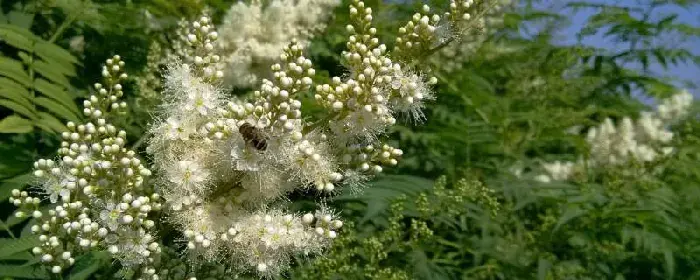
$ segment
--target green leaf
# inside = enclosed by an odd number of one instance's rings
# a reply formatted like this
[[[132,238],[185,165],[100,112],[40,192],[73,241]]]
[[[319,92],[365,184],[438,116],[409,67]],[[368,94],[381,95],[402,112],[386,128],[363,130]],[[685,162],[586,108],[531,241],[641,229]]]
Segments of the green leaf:
[[[21,62],[5,57],[0,56],[0,76],[8,77],[14,80],[27,87],[32,87],[32,81],[29,76],[24,69],[24,67]]]
[[[0,264],[0,277],[13,277],[25,279],[48,279],[49,276],[44,266],[39,265],[28,266],[16,265],[10,265]]]
[[[32,65],[33,69],[39,74],[51,81],[65,88],[70,87],[70,82],[64,74],[60,72],[55,70],[54,64],[60,64],[56,63],[50,64],[42,60],[35,60]]]
[[[541,257],[538,261],[537,278],[539,280],[546,280],[550,270],[551,270],[552,264],[549,260],[542,258]]]
[[[20,101],[20,99],[24,99],[29,106],[26,107],[31,108],[31,104],[30,100],[31,98],[29,90],[17,82],[11,79],[4,77],[0,77],[0,97],[10,99],[18,103],[23,104],[21,103],[25,101]]]
[[[28,29],[30,28],[34,18],[34,14],[32,13],[28,13],[19,9],[16,8],[12,10],[7,14],[8,21],[13,25],[17,26],[21,28]]]
[[[29,120],[20,117],[16,115],[12,115],[0,120],[0,133],[28,133],[32,131],[32,122]],[[2,101],[0,99],[0,105],[2,105]]]
[[[78,59],[72,55],[69,51],[62,48],[54,44],[46,42],[42,42],[35,46],[36,54],[48,61],[54,61],[59,63],[74,64],[79,64]]]
[[[45,112],[38,112],[39,118],[34,124],[44,130],[50,132],[63,133],[61,132],[69,131],[65,124],[52,115]]]
[[[4,259],[4,258],[23,251],[27,251],[33,248],[41,245],[41,241],[35,236],[28,237],[16,239],[0,239],[0,248],[3,248],[0,251],[0,259]]]
[[[13,80],[5,77],[0,77],[0,88],[15,90],[16,91],[27,90],[24,86]]]
[[[72,112],[64,106],[54,101],[54,100],[43,97],[39,97],[35,99],[35,103],[45,108],[50,112],[57,116],[64,118],[71,121],[78,122],[81,120],[76,114]]]
[[[10,46],[30,52],[32,52],[37,37],[33,34],[27,29],[23,29],[19,27],[11,25],[5,24],[0,24],[0,39],[10,45]]]
[[[51,69],[59,73],[63,76],[70,77],[75,77],[76,75],[76,68],[74,63],[70,62],[61,61],[46,57],[41,57],[42,61],[44,61],[51,66]]]
[[[23,190],[33,178],[33,174],[29,173],[22,175],[16,176],[10,179],[4,180],[0,185],[0,201],[6,201],[11,195],[11,190],[16,189]]]
[[[4,223],[6,226],[10,228],[25,221],[31,217],[30,213],[21,217],[16,217],[13,212],[7,219]]]
[[[38,91],[60,103],[70,110],[76,114],[80,114],[81,113],[78,108],[71,95],[63,88],[57,85],[53,84],[46,80],[38,77],[35,81],[35,86]]]
[[[674,279],[676,265],[675,264],[675,259],[673,253],[674,252],[670,249],[667,248],[663,250],[665,268],[667,275],[665,276],[669,277],[666,279]]]
[[[111,258],[107,252],[92,252],[87,254],[80,257],[70,271],[69,280],[82,280],[87,279],[101,267],[106,262]]]
[[[576,233],[568,239],[569,246],[570,245],[574,247],[582,247],[587,245],[588,244],[588,240],[586,239],[585,235],[577,233]]]
[[[34,108],[30,100],[31,96],[29,95],[29,91],[23,88],[20,90],[5,88],[0,87],[0,98],[5,98],[14,102],[21,105],[28,109]]]
[[[31,119],[32,119],[36,118],[36,114],[32,113],[31,109],[17,103],[8,99],[0,99],[0,106],[8,108],[12,110],[17,113],[21,114]]]
[[[576,218],[581,216],[588,212],[583,209],[582,209],[578,206],[573,205],[569,205],[560,218],[555,226],[552,231],[554,232],[558,230],[561,226]]]
[[[36,259],[36,255],[35,257],[31,252],[27,251],[23,251],[14,254],[10,256],[5,257],[3,260],[20,261],[31,261]]]

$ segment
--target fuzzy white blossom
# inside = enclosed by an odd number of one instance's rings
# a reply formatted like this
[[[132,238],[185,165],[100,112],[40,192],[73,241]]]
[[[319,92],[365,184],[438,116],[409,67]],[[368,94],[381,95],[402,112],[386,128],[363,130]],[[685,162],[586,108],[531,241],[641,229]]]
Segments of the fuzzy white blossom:
[[[657,114],[659,118],[665,121],[671,121],[680,119],[686,116],[693,101],[693,96],[686,90],[682,90],[681,92],[670,97],[666,99],[658,106],[657,110]]]
[[[269,66],[280,61],[279,56],[285,47],[294,40],[302,46],[306,46],[315,34],[325,29],[326,23],[329,19],[334,8],[340,4],[340,0],[274,0],[264,3],[258,0],[254,0],[249,3],[239,2],[233,5],[228,12],[220,29],[220,38],[217,45],[226,65],[224,83],[229,86],[242,87],[250,87],[255,85],[263,79],[273,78]]]
[[[538,180],[545,182],[552,180],[560,181],[569,179],[576,170],[583,170],[587,168],[597,168],[621,165],[632,161],[639,162],[651,162],[669,154],[673,151],[673,147],[668,145],[674,134],[668,129],[670,125],[686,116],[692,103],[692,96],[686,91],[682,91],[662,101],[655,112],[643,112],[638,120],[633,120],[628,117],[624,117],[615,124],[610,118],[606,119],[598,126],[589,129],[586,136],[586,141],[589,145],[590,150],[586,159],[581,159],[576,162],[564,162],[544,163],[543,167],[548,174],[540,176]]]
[[[312,82],[309,76],[314,72],[310,61],[302,56],[300,47],[293,43],[276,55],[285,63],[273,65],[273,80],[263,80],[260,90],[256,91],[252,99],[244,102],[224,98],[217,77],[208,76],[206,71],[215,61],[197,63],[198,59],[184,58],[180,62],[171,63],[165,76],[166,99],[162,108],[162,118],[152,126],[152,137],[148,149],[161,176],[160,181],[164,197],[168,203],[168,220],[183,233],[188,255],[198,262],[208,262],[224,259],[242,271],[255,271],[263,276],[277,275],[287,266],[292,255],[318,253],[335,237],[338,226],[323,222],[311,223],[302,221],[301,215],[284,212],[281,199],[291,191],[311,185],[325,186],[341,178],[334,172],[337,167],[321,135],[312,133],[304,135],[300,108],[301,103],[296,97],[297,92],[308,89]],[[204,17],[192,23],[190,30],[197,30],[186,36],[192,50],[185,52],[202,57],[216,57],[213,49],[206,46],[216,40],[208,18]],[[318,213],[328,213],[322,206]],[[317,219],[324,220],[329,213]]]
[[[504,11],[515,3],[511,0],[492,0],[488,1],[482,1],[476,12],[485,13],[484,17],[479,17],[472,21],[467,34],[453,37],[455,42],[443,47],[433,56],[430,59],[434,69],[448,73],[453,73],[461,69],[466,62],[483,46],[487,39],[503,26]],[[497,51],[493,49],[489,51]]]
[[[543,163],[543,167],[547,172],[553,181],[554,180],[559,181],[568,179],[571,175],[573,171],[574,163],[572,162],[566,162],[556,161],[552,163]]]
[[[258,21],[242,22],[235,27],[244,30],[262,28],[260,42],[274,41],[276,46],[265,50],[272,60],[260,60],[262,64],[272,63],[267,76],[256,76],[261,84],[248,99],[240,100],[226,97],[221,89],[228,73],[211,76],[211,69],[218,69],[218,52],[227,50],[208,47],[237,31],[230,30],[218,35],[206,16],[182,28],[190,33],[182,35],[185,48],[178,52],[185,56],[170,63],[165,77],[165,100],[158,118],[151,128],[152,135],[147,150],[152,155],[162,193],[167,203],[167,221],[183,234],[182,242],[190,259],[197,263],[223,262],[241,272],[252,271],[263,277],[275,277],[288,267],[293,255],[307,256],[321,253],[338,235],[343,223],[325,205],[324,200],[341,188],[358,186],[387,167],[396,165],[403,151],[378,140],[388,127],[396,122],[395,113],[407,113],[417,118],[423,118],[421,111],[424,101],[433,97],[429,85],[434,82],[408,65],[392,61],[385,45],[380,43],[372,23],[372,10],[361,1],[353,1],[350,7],[350,20],[347,50],[342,55],[348,65],[348,74],[344,79],[333,77],[330,84],[314,85],[315,70],[311,61],[303,55],[304,31],[285,28],[269,30],[278,24],[290,24],[281,13],[294,7],[299,9],[297,17],[308,16],[305,31],[313,30],[322,16],[318,4],[274,1],[264,10],[257,1],[249,6],[237,4],[238,9],[253,9],[253,12],[240,12],[242,17],[280,17],[257,26]],[[314,192],[321,197],[315,210],[303,213],[287,212],[286,203],[291,192]],[[316,89],[315,100],[325,109],[324,116],[317,118],[302,115],[301,93]],[[245,34],[232,42],[245,42],[250,50],[265,49]],[[233,78],[245,83],[252,82],[234,73]],[[294,35],[280,39],[283,32]],[[463,8],[451,9],[463,15]],[[242,51],[241,56],[255,56]],[[460,2],[460,8],[469,6]]]
[[[421,120],[423,103],[433,97],[430,87],[436,80],[421,73],[409,61],[432,49],[398,48],[392,54],[378,39],[371,9],[360,0],[352,0],[347,48],[342,57],[348,69],[344,78],[334,77],[329,84],[315,84],[316,72],[311,61],[302,54],[313,34],[323,29],[330,12],[340,1],[336,0],[273,1],[263,7],[258,0],[249,5],[239,3],[232,8],[221,36],[206,15],[182,26],[172,48],[175,55],[167,57],[167,71],[164,76],[162,108],[150,128],[147,151],[157,172],[155,189],[145,182],[151,172],[133,150],[126,147],[126,132],[113,125],[111,120],[126,110],[121,83],[127,78],[121,56],[108,59],[101,72],[105,82],[94,84],[94,93],[84,101],[84,114],[90,120],[83,124],[69,122],[56,160],[41,159],[36,162],[34,175],[39,178],[39,191],[51,203],[48,211],[39,210],[40,198],[31,196],[27,191],[13,190],[10,202],[19,208],[18,217],[30,214],[38,221],[31,229],[42,244],[31,251],[54,273],[60,274],[73,264],[79,255],[95,250],[107,251],[127,270],[144,279],[160,279],[156,268],[161,251],[152,212],[161,210],[161,199],[166,201],[163,218],[181,234],[180,242],[192,267],[202,264],[222,264],[236,273],[256,272],[260,277],[276,278],[290,265],[293,255],[308,256],[322,253],[340,233],[343,223],[324,202],[341,188],[359,186],[387,167],[396,165],[404,152],[379,140],[402,112]],[[437,27],[443,25],[458,33],[473,17],[474,0],[453,0],[447,13],[427,17],[420,14],[400,31],[402,40],[413,46],[437,46],[445,41]],[[319,195],[316,207],[299,213],[289,212],[287,202],[293,192],[310,192]],[[242,100],[227,97],[221,87],[229,85],[250,85],[258,80],[259,86],[248,99]],[[315,89],[314,100],[326,109],[319,118],[302,115],[302,95]],[[257,72],[258,65],[270,68],[264,72]]]

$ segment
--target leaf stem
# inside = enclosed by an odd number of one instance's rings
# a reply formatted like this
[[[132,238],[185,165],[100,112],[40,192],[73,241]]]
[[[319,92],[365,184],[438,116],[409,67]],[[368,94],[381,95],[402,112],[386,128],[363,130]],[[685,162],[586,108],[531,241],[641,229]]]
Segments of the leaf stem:
[[[2,225],[5,230],[9,235],[11,238],[16,239],[16,237],[9,227],[4,222],[0,221],[0,225],[1,223]]]
[[[66,29],[75,19],[75,17],[71,15],[67,19],[63,21],[56,31],[51,37],[48,41],[49,43],[53,43],[64,33]]]

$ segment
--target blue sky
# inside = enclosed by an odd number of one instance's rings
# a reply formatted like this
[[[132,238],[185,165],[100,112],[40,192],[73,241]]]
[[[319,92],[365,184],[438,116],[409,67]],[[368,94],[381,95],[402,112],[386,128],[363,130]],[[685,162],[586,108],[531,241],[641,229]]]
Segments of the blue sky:
[[[666,70],[659,65],[652,65],[650,70],[657,74],[666,77],[672,77],[680,80],[692,82],[696,85],[700,84],[700,67],[692,64],[688,65],[675,65]],[[685,9],[677,7],[666,6],[655,9],[654,16],[660,17],[674,13],[678,15],[678,21],[696,26],[700,26],[700,5],[694,5],[689,9]],[[576,43],[576,33],[585,23],[590,16],[598,11],[594,9],[583,9],[578,11],[571,17],[571,25],[559,36],[563,44],[569,44]],[[599,47],[606,47],[614,50],[617,47],[615,42],[607,38],[598,35],[589,37],[582,42],[586,44]],[[543,1],[537,6],[545,7],[561,14],[569,15],[573,14],[571,10],[562,10],[562,6],[571,1],[552,0],[550,1]],[[649,0],[599,0],[594,2],[613,4],[629,7],[640,7],[645,8]],[[694,38],[694,39],[684,43],[695,55],[700,55],[700,38]],[[685,86],[695,97],[700,99],[700,89]],[[682,85],[680,81],[676,84]]]

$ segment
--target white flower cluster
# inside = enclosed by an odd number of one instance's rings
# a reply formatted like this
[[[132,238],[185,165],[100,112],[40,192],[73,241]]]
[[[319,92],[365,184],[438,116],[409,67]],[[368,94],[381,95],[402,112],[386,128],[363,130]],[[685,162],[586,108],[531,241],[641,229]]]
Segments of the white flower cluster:
[[[71,122],[66,125],[70,131],[62,133],[62,141],[58,160],[42,159],[36,161],[34,174],[40,181],[40,192],[48,197],[51,204],[49,210],[43,213],[37,209],[40,199],[14,189],[11,202],[19,207],[18,216],[30,211],[37,222],[30,230],[39,236],[42,245],[31,250],[55,273],[60,273],[74,262],[75,257],[91,250],[107,250],[127,268],[139,269],[143,278],[156,279],[155,270],[150,266],[160,249],[153,232],[154,223],[150,212],[160,210],[159,195],[143,183],[144,179],[151,174],[134,152],[125,147],[126,133],[109,123],[114,114],[124,110],[127,104],[118,100],[123,95],[121,81],[128,77],[123,71],[124,63],[118,55],[108,60],[102,71],[105,83],[94,85],[96,93],[84,101],[84,113],[90,119],[89,123],[77,125]]]
[[[400,112],[409,113],[418,118],[422,117],[421,112],[424,100],[432,98],[429,86],[422,75],[415,73],[409,68],[389,58],[386,46],[380,43],[376,35],[377,30],[372,25],[372,8],[366,7],[362,1],[353,1],[350,10],[351,24],[347,26],[347,31],[351,33],[347,43],[347,50],[342,55],[350,72],[345,81],[339,77],[333,77],[330,84],[317,85],[315,99],[330,112],[327,125],[335,136],[333,140],[341,147],[348,147],[348,152],[355,152],[364,150],[353,146],[354,142],[363,143],[374,142],[379,134],[384,132],[386,128],[396,123],[394,113]],[[400,155],[400,150],[394,154],[389,151],[386,159]],[[362,152],[361,160],[371,159]]]
[[[350,7],[351,24],[346,29],[351,33],[343,56],[350,71],[345,79],[334,77],[331,84],[314,85],[315,71],[310,60],[302,55],[302,44],[294,40],[282,48],[275,58],[279,63],[272,64],[270,79],[263,79],[260,87],[249,100],[242,101],[224,97],[217,79],[222,75],[209,76],[206,71],[198,71],[197,58],[183,58],[183,62],[172,63],[165,77],[166,99],[161,117],[152,127],[148,149],[158,173],[162,193],[167,203],[167,220],[183,233],[183,241],[192,260],[202,262],[224,262],[241,271],[254,271],[265,277],[273,277],[287,267],[293,254],[309,255],[321,252],[337,236],[342,224],[322,202],[315,212],[300,214],[284,212],[289,193],[314,190],[323,196],[335,193],[340,186],[357,186],[387,166],[396,165],[403,151],[378,141],[380,134],[397,121],[392,113],[407,112],[419,117],[423,100],[431,97],[429,86],[422,76],[388,58],[386,46],[375,37],[376,29],[371,27],[372,11],[361,1],[354,0]],[[315,89],[315,101],[327,108],[325,117],[313,121],[302,116],[300,94]],[[205,44],[192,44],[186,54],[194,53],[201,57],[219,57]],[[202,42],[199,34],[184,34],[195,42]],[[202,18],[191,26],[202,26],[210,19]],[[213,42],[216,38],[204,35]]]
[[[220,69],[224,66],[221,62],[221,57],[212,53],[216,46],[216,42],[219,36],[208,16],[204,16],[192,24],[184,20],[179,22],[180,27],[178,31],[178,40],[174,40],[172,48],[174,54],[166,56],[164,63],[174,63],[182,59],[184,63],[192,65],[192,70],[202,77],[207,81],[211,81],[222,78],[224,74]]]
[[[481,2],[482,5],[490,5],[488,12],[484,16],[475,18],[473,22],[473,26],[468,30],[466,34],[456,39],[454,43],[441,48],[430,60],[434,69],[450,73],[460,70],[463,66],[485,42],[489,36],[493,34],[503,26],[503,14],[506,8],[514,3],[512,0],[493,0]]]
[[[269,79],[273,77],[268,65],[280,62],[279,55],[288,44],[295,40],[302,46],[306,46],[315,34],[323,30],[334,8],[340,4],[340,0],[274,0],[266,2],[253,0],[249,4],[241,1],[233,5],[224,19],[224,24],[219,28],[221,35],[218,45],[226,66],[226,76],[223,81],[225,85],[237,87],[250,87],[256,85],[263,79]]]
[[[582,159],[577,162],[563,162],[546,163],[542,166],[548,174],[537,176],[538,180],[547,182],[551,180],[567,180],[577,170],[583,170],[584,166],[595,167],[617,166],[631,161],[644,162],[650,162],[672,153],[673,148],[666,145],[673,139],[673,133],[667,129],[670,124],[686,116],[692,103],[692,96],[685,90],[663,101],[658,107],[656,112],[643,112],[640,118],[635,121],[628,117],[624,117],[616,126],[611,119],[606,119],[600,126],[592,128],[588,131],[586,140],[591,148],[586,162]]]
[[[430,12],[430,7],[425,4],[422,8],[422,12],[415,13],[410,21],[405,25],[399,29],[400,36],[396,38],[393,55],[396,58],[403,61],[411,62],[412,58],[425,56],[444,49],[452,42],[460,39],[465,36],[470,37],[482,33],[484,18],[485,14],[496,6],[495,0],[450,0],[450,10],[441,15]]]
[[[664,100],[657,108],[657,117],[665,122],[672,122],[686,117],[693,102],[693,97],[687,90],[683,90],[679,93],[674,95],[669,98]]]
[[[253,270],[264,276],[276,275],[287,266],[292,254],[310,254],[320,252],[343,224],[324,209],[302,215],[288,214],[272,204],[282,205],[286,194],[296,189],[314,185],[321,189],[333,190],[333,182],[342,179],[324,141],[325,136],[319,133],[302,134],[301,103],[296,96],[298,92],[309,88],[314,71],[310,61],[302,56],[300,46],[293,44],[285,49],[280,59],[285,63],[272,65],[274,80],[264,80],[260,89],[249,102],[225,100],[220,88],[201,71],[195,71],[196,64],[178,63],[171,65],[165,77],[167,100],[163,106],[163,118],[154,125],[148,151],[153,155],[155,167],[160,171],[163,195],[168,202],[168,220],[182,231],[189,255],[196,261],[217,261],[223,259],[244,271]],[[193,45],[194,53],[215,57],[205,45]],[[209,18],[203,18],[192,25],[200,25]]]

